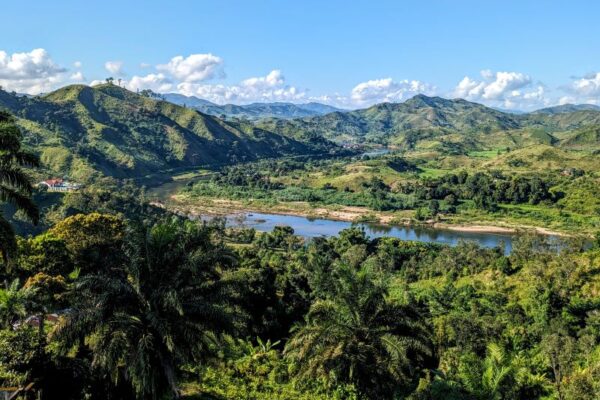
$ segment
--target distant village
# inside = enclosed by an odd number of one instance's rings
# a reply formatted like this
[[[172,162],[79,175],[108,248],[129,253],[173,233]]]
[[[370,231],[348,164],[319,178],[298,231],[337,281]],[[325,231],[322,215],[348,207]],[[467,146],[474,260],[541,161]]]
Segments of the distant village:
[[[75,191],[80,189],[82,185],[58,178],[53,179],[49,179],[38,183],[38,187],[45,188],[50,192],[70,192]]]

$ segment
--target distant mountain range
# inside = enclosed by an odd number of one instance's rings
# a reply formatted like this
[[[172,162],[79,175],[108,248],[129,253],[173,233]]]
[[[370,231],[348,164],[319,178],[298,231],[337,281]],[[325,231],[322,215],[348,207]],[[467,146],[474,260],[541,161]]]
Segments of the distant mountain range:
[[[302,104],[298,104],[282,102],[266,103],[254,103],[246,105],[236,105],[232,104],[220,105],[211,102],[194,96],[186,96],[174,93],[158,95],[165,100],[175,104],[192,108],[209,115],[217,116],[225,118],[243,118],[254,120],[265,118],[278,118],[287,119],[307,117],[323,115],[331,112],[342,111],[341,109],[331,106],[314,102]]]
[[[473,149],[505,147],[518,147],[534,143],[557,144],[567,138],[568,134],[580,129],[600,126],[600,111],[593,108],[575,109],[571,111],[564,107],[554,112],[537,112],[525,114],[506,113],[486,106],[461,99],[448,99],[418,95],[402,103],[381,103],[365,109],[343,112],[335,112],[320,116],[289,120],[259,120],[256,125],[267,130],[285,135],[308,134],[319,134],[329,139],[339,142],[372,142],[397,145],[413,149],[449,151],[461,153]]]
[[[600,106],[595,105],[591,104],[565,104],[563,105],[555,106],[541,109],[533,112],[534,113],[550,114],[554,114],[569,113],[579,111],[600,111]]]
[[[83,181],[101,176],[124,178],[141,177],[163,172],[205,165],[222,165],[237,162],[292,155],[322,154],[337,148],[333,143],[380,143],[435,156],[449,154],[465,155],[474,150],[513,149],[539,144],[588,151],[600,151],[600,108],[588,105],[563,105],[525,114],[508,113],[465,100],[418,95],[402,103],[381,103],[365,109],[349,111],[339,111],[320,104],[261,103],[244,106],[219,106],[201,99],[171,94],[164,97],[166,101],[134,93],[111,83],[97,86],[71,85],[42,96],[26,97],[0,90],[0,107],[13,113],[25,134],[25,142],[39,153],[48,174],[59,176],[68,175],[72,180]],[[222,115],[223,110],[230,112],[225,120],[207,113]],[[285,118],[266,117],[284,114]],[[245,116],[238,120],[230,115]],[[304,116],[292,119],[297,113]]]

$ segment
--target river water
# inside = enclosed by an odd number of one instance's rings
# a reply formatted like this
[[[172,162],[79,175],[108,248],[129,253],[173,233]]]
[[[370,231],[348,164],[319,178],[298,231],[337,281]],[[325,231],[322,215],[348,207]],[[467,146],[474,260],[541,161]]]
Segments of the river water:
[[[517,235],[492,233],[463,232],[445,229],[415,226],[386,226],[364,223],[354,224],[363,228],[369,237],[373,238],[382,237],[393,237],[405,240],[440,243],[442,244],[455,245],[461,241],[472,241],[484,247],[502,247],[506,255],[510,252]],[[308,238],[323,236],[336,236],[341,231],[354,225],[350,222],[325,219],[316,219],[297,216],[249,212],[227,215],[227,225],[232,227],[243,226],[266,232],[270,231],[276,226],[291,226],[294,230],[295,234]]]

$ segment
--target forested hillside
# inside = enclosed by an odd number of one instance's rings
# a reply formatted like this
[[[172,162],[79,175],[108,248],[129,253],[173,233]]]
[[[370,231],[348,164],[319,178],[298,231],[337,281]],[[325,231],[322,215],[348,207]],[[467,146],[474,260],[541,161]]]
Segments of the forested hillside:
[[[479,104],[460,99],[451,100],[442,98],[418,95],[402,103],[384,103],[375,105],[369,108],[342,113],[338,112],[316,117],[298,119],[290,121],[278,120],[262,121],[259,126],[279,133],[292,134],[300,132],[321,133],[326,137],[342,142],[373,142],[398,145],[411,149],[418,148],[444,147],[447,152],[453,150],[462,151],[488,149],[500,147],[521,147],[525,145],[558,142],[553,135],[577,129],[600,126],[600,111],[592,107],[586,108],[572,107],[559,112],[542,112],[527,114],[514,114],[502,112]]]
[[[13,113],[24,133],[24,142],[40,154],[42,164],[48,171],[59,176],[66,175],[75,180],[84,181],[103,175],[121,178],[137,177],[171,169],[210,165],[219,165],[278,156],[316,153],[329,146],[322,141],[299,140],[257,128],[248,123],[225,122],[215,117],[206,115],[194,110],[136,94],[112,84],[106,84],[92,87],[80,85],[68,86],[40,97],[17,96],[0,90],[0,107]]]

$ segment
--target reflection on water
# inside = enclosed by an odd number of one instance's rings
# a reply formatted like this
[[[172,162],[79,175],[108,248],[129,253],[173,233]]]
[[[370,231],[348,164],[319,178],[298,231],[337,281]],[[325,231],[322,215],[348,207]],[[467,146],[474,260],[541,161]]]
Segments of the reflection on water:
[[[362,223],[357,225],[362,226],[369,237],[374,238],[386,236],[407,240],[455,245],[460,241],[473,241],[484,247],[503,247],[506,254],[511,252],[514,235],[507,234],[491,233],[463,232],[427,227],[395,226],[386,226],[375,224]],[[310,218],[295,216],[259,213],[245,213],[240,219],[240,214],[232,215],[227,217],[227,225],[232,226],[241,226],[252,227],[259,231],[270,231],[276,226],[289,226],[293,228],[296,234],[304,237],[335,236],[342,230],[353,226],[350,222]]]

